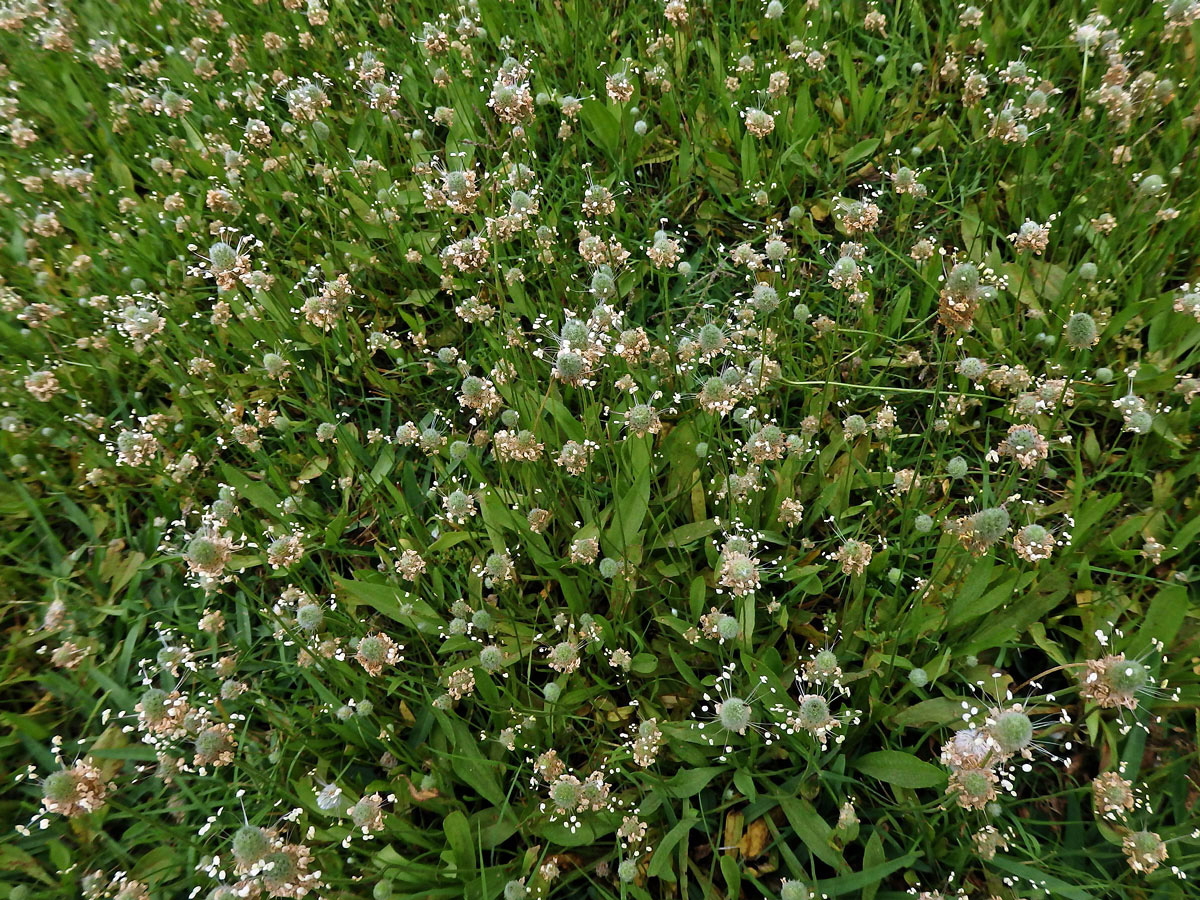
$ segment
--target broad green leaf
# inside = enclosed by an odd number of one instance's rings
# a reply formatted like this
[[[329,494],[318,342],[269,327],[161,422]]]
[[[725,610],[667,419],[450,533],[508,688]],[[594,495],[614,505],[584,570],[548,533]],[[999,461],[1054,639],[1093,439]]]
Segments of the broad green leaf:
[[[671,850],[682,841],[697,820],[695,813],[686,816],[673,826],[656,845],[651,861],[648,867],[648,876],[653,877],[661,877],[669,881],[676,881],[671,866]]]
[[[833,848],[830,842],[833,830],[817,812],[808,800],[798,797],[779,797],[779,805],[783,810],[788,821],[797,835],[814,856],[837,869],[844,869],[846,864],[840,853]]]
[[[668,780],[665,785],[666,791],[671,797],[680,798],[691,797],[697,794],[702,790],[720,773],[724,771],[724,767],[705,767],[684,770],[677,773]]]
[[[475,861],[474,842],[472,837],[471,828],[465,815],[460,810],[454,810],[443,819],[443,830],[458,867],[463,870],[474,869]]]
[[[910,753],[896,750],[882,750],[866,754],[853,762],[854,768],[866,775],[896,786],[915,789],[939,786],[947,780],[947,773],[940,767],[918,759]]]
[[[898,712],[891,717],[892,723],[904,727],[919,727],[935,724],[947,725],[958,721],[962,714],[961,702],[950,698],[934,698],[917,703]]]
[[[603,103],[593,99],[583,100],[579,115],[585,126],[584,132],[587,137],[595,142],[609,155],[616,158],[620,142],[620,124],[616,113]]]
[[[920,854],[913,851],[901,857],[866,868],[861,871],[817,882],[815,889],[821,894],[826,894],[831,897],[846,894],[854,894],[861,891],[863,900],[873,897],[883,879],[894,872],[911,865],[920,858]]]
[[[886,857],[879,831],[875,830],[871,834],[865,845],[863,853],[863,869],[860,876],[886,864]],[[883,875],[876,879],[872,871],[872,880],[862,886],[862,900],[873,900],[878,890]],[[849,878],[854,876],[843,876]]]

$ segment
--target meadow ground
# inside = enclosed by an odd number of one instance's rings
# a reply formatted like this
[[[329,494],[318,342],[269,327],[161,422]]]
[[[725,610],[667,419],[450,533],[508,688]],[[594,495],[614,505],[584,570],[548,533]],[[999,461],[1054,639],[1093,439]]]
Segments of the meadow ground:
[[[0,5],[0,446],[0,900],[314,899],[875,900],[1173,900],[1200,896],[1197,739],[1200,722],[1200,454],[1200,188],[1197,0],[1058,2],[476,0],[459,5],[367,0],[4,0]]]

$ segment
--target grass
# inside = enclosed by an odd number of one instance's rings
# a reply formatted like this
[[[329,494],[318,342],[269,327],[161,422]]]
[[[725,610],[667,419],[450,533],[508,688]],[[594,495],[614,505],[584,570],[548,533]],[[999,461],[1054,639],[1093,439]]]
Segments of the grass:
[[[459,8],[376,1],[7,4],[0,16],[0,363],[1,778],[0,900],[38,898],[729,898],[1181,898],[1195,896],[1198,668],[1200,307],[1196,52],[1195,4],[925,3],[596,3],[481,0]]]

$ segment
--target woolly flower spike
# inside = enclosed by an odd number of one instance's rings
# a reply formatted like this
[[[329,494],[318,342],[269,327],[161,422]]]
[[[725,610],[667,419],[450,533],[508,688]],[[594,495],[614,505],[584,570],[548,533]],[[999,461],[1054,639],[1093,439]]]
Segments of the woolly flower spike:
[[[702,362],[708,362],[727,350],[731,342],[725,326],[722,322],[711,321],[706,323],[693,333],[689,335],[680,342],[680,356],[686,354],[690,356],[698,351],[697,359]]]
[[[959,332],[968,331],[972,326],[975,313],[981,301],[988,294],[982,288],[979,268],[971,262],[960,262],[953,267],[945,279],[943,288],[940,293],[939,320],[943,326],[952,331]]]
[[[839,549],[832,554],[831,558],[839,563],[842,573],[848,575],[861,575],[870,563],[873,556],[873,549],[870,544],[855,539],[851,539],[844,542]]]
[[[381,674],[385,666],[393,665],[402,659],[400,652],[404,647],[398,644],[386,634],[380,632],[368,635],[359,641],[355,658],[371,676],[377,676]]]
[[[1100,815],[1111,819],[1124,816],[1125,813],[1134,809],[1138,802],[1132,783],[1116,772],[1106,772],[1096,777],[1092,784],[1093,803],[1096,810]]]
[[[314,632],[319,631],[324,621],[324,611],[319,605],[309,602],[304,602],[297,607],[296,618],[297,625],[306,632]]]
[[[1019,557],[1028,562],[1038,562],[1050,558],[1056,545],[1056,541],[1053,533],[1041,525],[1034,523],[1022,527],[1017,533],[1012,542],[1013,548]]]
[[[1047,458],[1049,446],[1046,440],[1033,425],[1015,424],[1010,427],[1006,438],[997,446],[998,455],[1013,458],[1023,469],[1031,468]]]
[[[342,274],[332,281],[326,281],[317,295],[306,299],[299,310],[309,323],[327,332],[336,326],[354,294],[347,275]]]
[[[986,767],[957,769],[949,777],[947,792],[955,796],[960,806],[966,809],[981,810],[990,802],[996,799],[996,787],[999,782],[999,778],[995,771]]]
[[[997,710],[988,718],[986,728],[988,734],[1006,758],[1019,753],[1027,758],[1030,756],[1029,748],[1033,741],[1034,730],[1032,721],[1020,704],[1015,704],[1009,708]]]
[[[761,140],[771,133],[775,126],[775,120],[773,115],[758,107],[749,107],[742,111],[742,116],[746,124],[747,131],[755,137]]]
[[[1200,321],[1200,288],[1194,288],[1188,284],[1183,284],[1180,289],[1180,294],[1175,300],[1173,306],[1174,311],[1185,314],[1189,314]]]
[[[626,70],[614,72],[606,78],[606,91],[610,99],[617,103],[624,103],[629,101],[634,92],[634,84]]]
[[[186,733],[186,722],[190,709],[187,699],[181,696],[178,691],[166,692],[160,689],[151,687],[145,691],[133,710],[138,713],[139,729],[150,735],[159,735],[174,739],[181,737]]]
[[[785,880],[781,883],[780,892],[780,900],[813,900],[817,896],[813,890],[807,885],[802,882],[795,880]]]
[[[513,581],[516,577],[516,567],[511,555],[507,550],[497,553],[493,552],[488,556],[482,565],[477,567],[476,572],[484,577],[486,583],[491,586]]]
[[[304,557],[304,549],[301,535],[293,533],[281,536],[272,540],[267,549],[268,564],[274,569],[285,569],[294,565]]]
[[[476,376],[467,376],[463,380],[457,400],[463,408],[475,410],[484,416],[492,416],[499,412],[503,405],[503,401],[490,379]]]
[[[695,396],[698,406],[706,413],[724,416],[733,411],[741,394],[741,382],[740,373],[734,368],[724,370],[733,374],[726,377],[714,375],[704,380]]]
[[[440,190],[426,185],[425,192],[427,198],[431,203],[440,200],[454,212],[460,214],[468,214],[472,211],[479,196],[477,184],[477,172],[473,169],[442,169]],[[440,169],[440,162],[435,159],[432,165],[435,170]]]
[[[869,200],[847,200],[843,198],[838,198],[834,205],[834,216],[839,223],[850,235],[866,232],[873,232],[878,224],[882,212],[879,206]]]
[[[1083,312],[1078,312],[1071,315],[1064,324],[1064,333],[1067,344],[1072,349],[1078,351],[1088,349],[1096,345],[1099,341],[1099,333],[1096,321],[1090,314]]]
[[[689,15],[689,10],[684,0],[667,0],[664,9],[664,15],[673,26],[680,27],[687,23]]]
[[[753,705],[762,686],[766,684],[766,677],[760,678],[760,686],[743,698],[732,693],[733,676],[737,665],[731,662],[722,671],[715,683],[716,697],[706,693],[702,695],[705,702],[701,706],[701,712],[713,715],[712,719],[700,726],[703,732],[714,730],[723,731],[727,736],[731,734],[744,735],[750,730],[764,734],[769,745],[775,737],[755,721]],[[727,744],[719,758],[722,762],[726,760],[726,754],[732,752],[733,747]],[[709,744],[714,745],[717,740],[710,734],[706,734]]]
[[[270,853],[261,862],[262,882],[269,896],[275,897],[298,898],[303,897],[313,888],[319,886],[320,873],[308,871],[313,858],[308,847],[297,844],[284,844],[281,848]]]
[[[271,851],[275,842],[274,832],[264,828],[245,824],[235,832],[231,844],[231,851],[237,866],[237,872],[243,873],[248,871]]]
[[[529,69],[510,57],[500,67],[487,104],[496,114],[501,121],[511,125],[518,125],[532,120],[535,114],[534,99],[529,82]]]
[[[581,659],[579,649],[579,645],[571,641],[562,641],[547,650],[548,664],[556,671],[566,674],[576,671],[579,667]]]
[[[531,462],[539,460],[544,450],[544,446],[529,429],[521,429],[514,432],[503,429],[496,432],[493,439],[494,451],[497,459],[501,462]]]
[[[56,375],[51,370],[43,370],[30,373],[24,379],[24,385],[27,391],[39,402],[48,402],[56,395],[63,391]]]
[[[574,812],[579,808],[582,792],[582,783],[575,775],[567,773],[561,775],[549,786],[548,795],[556,810],[561,813]]]
[[[862,271],[852,256],[840,256],[832,266],[829,277],[831,285],[836,289],[851,288],[857,286],[862,277]]]
[[[910,168],[902,166],[895,173],[890,175],[896,194],[907,194],[916,197],[924,197],[927,193],[927,188],[917,180],[919,174]]]
[[[227,236],[231,238],[226,229],[221,229],[222,239],[215,242],[208,249],[208,256],[203,256],[196,244],[189,244],[188,248],[202,260],[198,266],[189,269],[188,275],[214,279],[219,292],[226,293],[234,289],[239,282],[250,283],[251,259],[246,249],[256,249],[262,246],[261,242],[251,235],[242,235],[233,245],[223,238]]]
[[[587,470],[592,454],[598,445],[588,441],[581,443],[574,441],[568,441],[563,446],[555,459],[555,463],[566,470],[571,475],[581,475]]]
[[[744,735],[752,720],[752,710],[749,702],[734,696],[730,696],[716,705],[716,716],[723,727],[740,735]]]
[[[657,434],[661,431],[662,423],[658,411],[648,404],[636,404],[623,413],[623,423],[630,433],[638,437]]]
[[[741,627],[738,621],[734,616],[720,612],[716,607],[712,607],[709,613],[701,616],[700,623],[701,631],[706,637],[714,639],[723,644],[727,641],[733,641],[741,636]]]
[[[232,763],[236,744],[230,726],[224,723],[219,723],[203,729],[197,735],[194,742],[194,751],[193,766],[211,766],[218,768]]]
[[[975,555],[980,555],[1000,541],[1010,531],[1011,517],[1003,505],[984,509],[972,515],[963,517],[953,523],[952,528],[964,546]]]
[[[734,596],[744,596],[753,593],[760,585],[760,572],[758,562],[746,553],[734,551],[728,551],[722,554],[718,575],[718,583],[723,587],[729,589]]]
[[[647,767],[654,764],[660,749],[666,740],[658,726],[656,718],[649,718],[639,723],[636,735],[630,742],[630,749],[635,763],[640,766]]]
[[[1190,374],[1176,376],[1177,380],[1175,391],[1182,396],[1185,403],[1190,405],[1200,393],[1200,378],[1197,378]]]
[[[549,782],[548,797],[553,810],[551,817],[552,821],[562,816],[566,816],[568,829],[575,832],[580,824],[576,814],[602,810],[610,805],[609,798],[611,787],[605,780],[605,773],[603,769],[591,772],[582,782],[574,773],[562,772]],[[543,803],[540,809],[545,810],[547,804]]]
[[[46,812],[72,817],[97,811],[104,806],[106,794],[113,789],[112,783],[106,783],[99,769],[86,760],[81,760],[69,768],[65,767],[47,776],[43,783],[43,807]]]
[[[1007,849],[1008,845],[1005,837],[995,826],[987,825],[971,837],[977,854],[984,860],[992,860],[999,850]]]
[[[187,544],[183,557],[191,574],[199,576],[203,583],[221,578],[236,546],[232,537],[204,529],[196,533]]]
[[[953,737],[942,746],[940,757],[942,764],[953,769],[973,769],[990,764],[1003,755],[1003,751],[992,736],[985,730],[969,728],[957,731]]]
[[[553,377],[568,384],[577,385],[584,381],[591,373],[591,365],[587,356],[580,352],[567,346],[563,346],[558,352],[552,372]]]
[[[655,233],[651,247],[647,250],[647,256],[656,267],[665,269],[674,266],[681,256],[682,248],[679,240],[673,237],[666,231],[660,230]]]
[[[796,498],[786,497],[779,501],[778,518],[781,523],[790,526],[795,526],[800,524],[804,511],[804,507]]]
[[[723,541],[714,541],[721,551],[717,566],[718,594],[728,590],[735,596],[745,596],[753,593],[760,585],[764,566],[755,557],[761,535],[745,531],[739,522],[734,522],[731,530]]]
[[[1130,868],[1139,873],[1150,873],[1156,870],[1167,857],[1167,846],[1157,833],[1150,831],[1131,831],[1126,833],[1122,839],[1122,849],[1126,856]]]
[[[383,826],[382,804],[383,800],[379,793],[374,793],[362,798],[349,808],[348,814],[355,827],[361,830],[364,835],[381,830]]]
[[[1124,653],[1120,653],[1086,661],[1086,673],[1082,681],[1080,691],[1085,698],[1095,701],[1102,708],[1122,708],[1133,710],[1138,707],[1137,694],[1153,688],[1153,682],[1149,668],[1142,662],[1135,660],[1127,660]]]
[[[118,435],[114,445],[116,452],[116,460],[118,465],[134,467],[147,465],[153,462],[161,448],[160,442],[152,432],[134,429],[123,429]]]
[[[1036,255],[1041,255],[1048,245],[1050,235],[1050,231],[1054,218],[1052,217],[1043,225],[1027,219],[1016,232],[1008,235],[1008,239],[1013,242],[1015,249],[1020,252],[1031,251]]]
[[[803,664],[803,677],[812,682],[827,683],[836,686],[840,685],[840,681],[843,673],[835,653],[832,649],[826,648],[817,652]]]
[[[590,218],[598,218],[610,215],[616,210],[616,204],[612,193],[607,186],[591,184],[585,190],[582,205],[582,213]]]
[[[449,674],[445,678],[448,696],[454,700],[460,700],[472,694],[476,684],[474,673],[471,668],[461,668]]]
[[[444,264],[464,273],[475,271],[483,267],[490,258],[491,251],[485,236],[474,234],[448,244],[439,255]]]
[[[831,735],[835,744],[843,743],[845,734],[833,734],[847,724],[859,724],[861,711],[857,710],[833,711],[833,699],[849,694],[845,688],[832,684],[808,684],[802,674],[797,674],[797,683],[801,692],[796,702],[798,707],[794,710],[786,710],[779,706],[776,711],[785,714],[785,731],[789,734],[805,732],[817,740],[823,749],[828,746]]]

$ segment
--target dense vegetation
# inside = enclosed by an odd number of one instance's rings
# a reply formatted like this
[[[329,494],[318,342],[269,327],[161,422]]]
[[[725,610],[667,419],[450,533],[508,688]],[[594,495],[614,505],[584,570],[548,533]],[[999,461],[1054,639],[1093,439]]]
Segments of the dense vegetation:
[[[1199,3],[912,2],[472,0],[455,7],[373,0],[4,0],[0,11],[0,597],[6,649],[0,660],[0,900],[199,898],[773,898],[1195,898],[1200,658],[1200,453],[1200,164]]]

